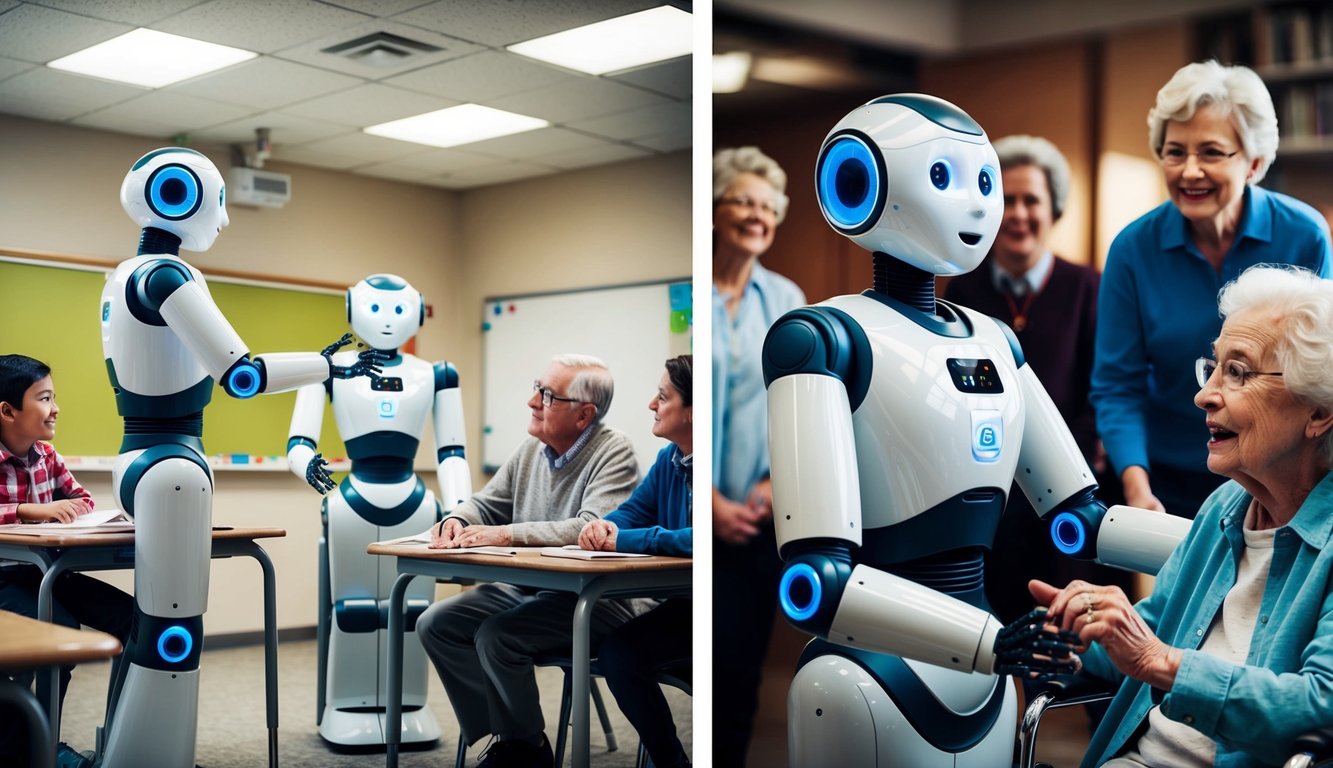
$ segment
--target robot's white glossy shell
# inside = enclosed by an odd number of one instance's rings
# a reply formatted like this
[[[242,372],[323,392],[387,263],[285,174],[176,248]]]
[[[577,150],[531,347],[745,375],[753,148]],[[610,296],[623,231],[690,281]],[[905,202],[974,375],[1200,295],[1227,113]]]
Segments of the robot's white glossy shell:
[[[181,247],[186,250],[201,252],[211,247],[221,229],[229,224],[229,219],[225,206],[224,179],[214,164],[206,157],[194,151],[181,149],[161,149],[141,158],[124,178],[120,192],[122,207],[139,228],[153,227],[172,233],[181,239]],[[192,171],[200,186],[196,191],[200,198],[197,211],[186,218],[172,220],[153,210],[147,199],[145,190],[154,171],[171,164],[183,165]]]
[[[159,396],[179,393],[194,385],[209,374],[177,334],[167,327],[146,324],[134,317],[127,306],[125,298],[130,275],[145,261],[173,257],[146,255],[123,261],[109,277],[102,293],[101,316],[101,333],[104,357],[112,360],[121,388],[136,394]],[[207,293],[207,286],[198,270],[181,261],[194,275],[201,288]]]
[[[858,463],[863,527],[874,528],[900,523],[968,489],[990,487],[1009,490],[1023,441],[1024,407],[1012,353],[1004,334],[991,318],[969,311],[975,334],[969,339],[954,339],[933,334],[874,299],[857,295],[837,297],[822,304],[845,310],[863,327],[872,350],[872,379],[867,396],[852,418]],[[973,394],[960,391],[953,383],[945,362],[950,358],[991,359],[1005,391],[999,394]],[[1002,431],[997,459],[981,463],[972,457],[973,412],[998,411]]]
[[[351,379],[334,379],[333,384],[333,408],[340,435],[345,441],[371,433],[384,431],[400,433],[419,440],[435,399],[434,370],[432,365],[414,356],[403,354],[399,364],[384,367],[381,376],[403,378],[402,391],[373,391],[370,377],[358,377]],[[356,352],[341,352],[334,356],[334,364],[348,367],[356,361]]]
[[[397,349],[416,335],[421,323],[421,295],[409,284],[394,276],[386,276],[402,282],[404,288],[390,289],[372,287],[366,280],[360,281],[349,290],[349,298],[352,330],[365,342],[377,349]]]

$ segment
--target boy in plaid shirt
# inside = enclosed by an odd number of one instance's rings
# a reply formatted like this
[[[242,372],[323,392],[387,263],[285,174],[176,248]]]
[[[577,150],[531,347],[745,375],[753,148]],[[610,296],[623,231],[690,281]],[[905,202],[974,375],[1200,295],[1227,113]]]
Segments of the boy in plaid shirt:
[[[49,367],[29,356],[0,354],[0,524],[55,521],[69,522],[93,509],[93,499],[69,472],[59,454],[47,441],[52,440],[59,411]],[[56,578],[53,591],[53,621],[75,629],[83,624],[116,636],[123,644],[127,641],[133,613],[132,597],[114,587],[81,573],[67,572]],[[0,560],[0,609],[36,618],[41,572],[33,565]],[[19,719],[0,710],[0,766],[27,765],[27,738],[17,726]],[[56,760],[61,767],[89,765],[88,760],[61,742]],[[74,667],[63,667],[60,676],[60,695],[62,703]],[[21,683],[32,681],[31,672],[13,676]]]

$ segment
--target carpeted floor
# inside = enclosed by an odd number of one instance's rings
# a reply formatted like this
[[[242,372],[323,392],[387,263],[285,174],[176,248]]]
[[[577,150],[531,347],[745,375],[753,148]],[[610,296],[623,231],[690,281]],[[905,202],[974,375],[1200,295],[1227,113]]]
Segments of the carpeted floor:
[[[264,692],[263,646],[250,646],[205,652],[201,665],[202,675],[196,760],[202,768],[261,768],[269,764]],[[385,765],[384,752],[354,755],[332,753],[318,735],[315,723],[315,644],[314,640],[283,643],[279,648],[279,760],[283,768],[344,768]],[[104,712],[110,663],[93,663],[78,666],[68,693],[60,738],[78,749],[91,749]],[[457,747],[458,726],[438,678],[432,673],[429,678],[428,705],[442,728],[442,740],[433,751],[401,753],[402,768],[453,765]],[[600,682],[619,748],[610,753],[593,711],[591,764],[594,768],[633,767],[639,739]],[[549,738],[554,745],[563,672],[555,668],[538,668],[537,673]],[[669,687],[665,692],[674,713],[680,738],[688,751],[692,747],[691,699],[680,691]],[[470,749],[467,765],[474,765],[484,741]]]

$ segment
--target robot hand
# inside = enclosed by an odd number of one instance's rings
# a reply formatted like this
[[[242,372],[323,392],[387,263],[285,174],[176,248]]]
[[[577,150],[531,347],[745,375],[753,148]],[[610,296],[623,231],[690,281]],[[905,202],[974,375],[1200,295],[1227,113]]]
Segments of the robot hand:
[[[316,453],[311,459],[307,465],[305,473],[305,478],[308,484],[322,495],[327,493],[337,487],[331,477],[327,462],[320,453]]]
[[[382,364],[391,359],[393,353],[374,349],[368,349],[359,353],[357,362],[350,366],[340,366],[332,364],[330,349],[334,350],[346,343],[351,334],[345,334],[343,338],[326,348],[323,354],[330,362],[330,373],[333,378],[344,379],[349,379],[364,375],[376,380],[382,369]]]
[[[1014,674],[1024,678],[1043,680],[1076,674],[1081,668],[1081,661],[1073,650],[1083,644],[1076,633],[1051,628],[1045,607],[1039,607],[999,631],[994,645],[995,673],[1002,675]]]
[[[323,349],[320,354],[327,358],[329,358],[343,347],[351,343],[354,337],[354,333],[348,332],[334,342]]]

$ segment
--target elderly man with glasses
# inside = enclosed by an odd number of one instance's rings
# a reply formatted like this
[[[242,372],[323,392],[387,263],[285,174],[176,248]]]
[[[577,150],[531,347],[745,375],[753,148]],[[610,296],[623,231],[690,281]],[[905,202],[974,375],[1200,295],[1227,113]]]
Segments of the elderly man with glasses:
[[[527,404],[531,412],[529,436],[484,487],[432,529],[432,549],[495,545],[556,546],[575,543],[584,524],[616,509],[633,491],[639,475],[632,444],[624,434],[601,423],[614,394],[612,375],[599,359],[581,355],[558,355],[536,382]],[[553,766],[553,755],[544,728],[532,658],[567,646],[576,596],[489,582],[434,604],[418,620],[416,630],[443,683],[459,721],[463,740],[470,745],[490,733],[494,738],[479,766]],[[594,610],[591,626],[593,643],[639,612],[634,601],[602,600]]]

